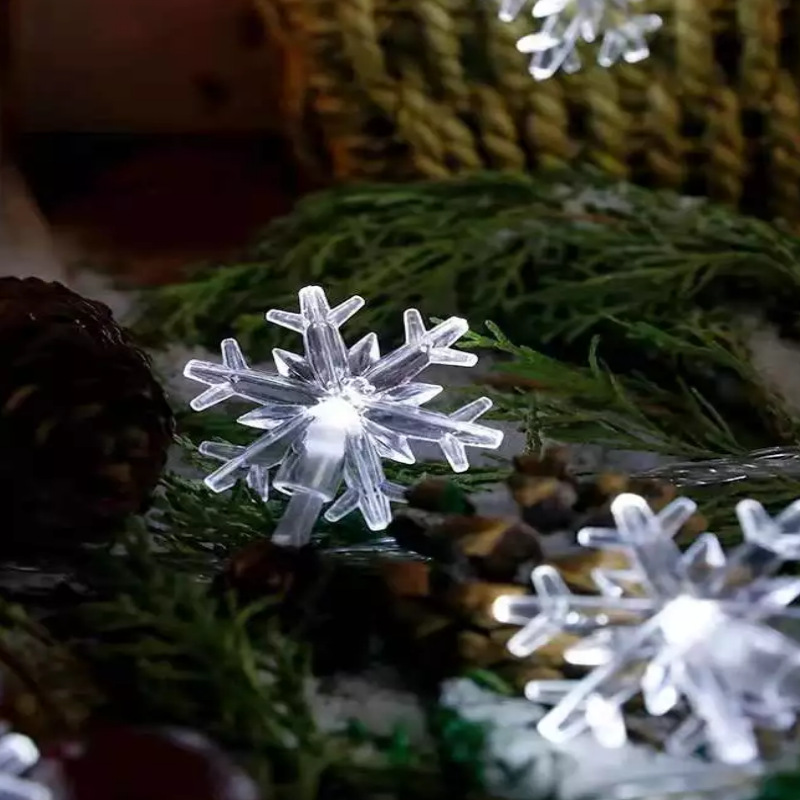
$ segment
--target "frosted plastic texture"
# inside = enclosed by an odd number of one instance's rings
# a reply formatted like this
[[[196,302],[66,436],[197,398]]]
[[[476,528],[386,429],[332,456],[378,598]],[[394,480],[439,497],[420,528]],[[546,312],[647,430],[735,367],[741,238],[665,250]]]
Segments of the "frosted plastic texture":
[[[579,543],[587,547],[623,551],[631,567],[623,571],[595,571],[599,596],[573,596],[555,568],[539,566],[531,574],[536,596],[498,598],[493,611],[499,621],[524,626],[509,641],[509,651],[524,658],[563,633],[580,637],[564,654],[568,662],[590,668],[584,679],[529,682],[525,693],[531,700],[555,707],[538,723],[541,734],[553,742],[563,742],[590,730],[607,746],[618,746],[627,741],[623,705],[639,694],[649,715],[662,716],[674,711],[679,723],[664,742],[669,753],[686,756],[701,750],[730,765],[758,765],[757,729],[787,730],[794,724],[800,698],[800,645],[772,625],[788,618],[797,621],[796,609],[787,608],[800,594],[800,578],[775,575],[783,563],[800,559],[800,500],[773,519],[757,501],[743,500],[736,508],[745,541],[726,555],[714,534],[704,533],[683,553],[672,538],[695,511],[695,503],[680,497],[655,515],[642,497],[625,493],[611,504],[616,529],[584,528],[579,534]]]
[[[241,477],[266,500],[270,487],[291,497],[274,536],[277,542],[298,546],[308,542],[319,515],[330,502],[325,518],[332,522],[358,510],[371,530],[384,530],[391,520],[390,502],[404,500],[404,487],[387,482],[382,465],[384,457],[407,465],[415,462],[410,441],[436,442],[454,471],[469,469],[466,447],[496,449],[502,442],[503,432],[475,422],[493,405],[488,398],[479,398],[448,415],[421,407],[441,392],[443,387],[413,380],[431,364],[471,367],[478,361],[475,355],[451,349],[453,344],[469,329],[465,320],[453,316],[427,331],[419,312],[411,308],[404,313],[405,344],[381,357],[377,335],[371,332],[348,349],[338,329],[365,304],[357,295],[331,309],[322,288],[311,286],[299,291],[300,313],[272,309],[265,319],[302,335],[304,355],[274,349],[275,373],[249,367],[235,339],[222,341],[222,365],[193,359],[185,367],[184,375],[209,387],[190,403],[198,412],[235,396],[258,405],[237,421],[266,432],[246,448],[218,442],[204,442],[200,452],[225,463],[204,480],[217,493],[230,488]]]
[[[35,744],[29,737],[16,733],[4,731],[0,731],[0,800],[52,800],[52,792],[46,787],[21,777],[39,761],[39,752]]]
[[[599,41],[596,59],[599,66],[608,67],[620,61],[635,63],[647,58],[650,53],[646,36],[662,27],[662,19],[656,14],[635,14],[633,6],[642,0],[536,0],[532,9],[533,17],[543,22],[536,33],[522,37],[517,44],[518,51],[531,55],[530,72],[536,80],[546,80],[560,71],[570,74],[578,71],[582,65],[578,47],[581,42],[592,43]],[[501,0],[499,15],[501,20],[509,22],[516,18],[527,4],[529,0]]]

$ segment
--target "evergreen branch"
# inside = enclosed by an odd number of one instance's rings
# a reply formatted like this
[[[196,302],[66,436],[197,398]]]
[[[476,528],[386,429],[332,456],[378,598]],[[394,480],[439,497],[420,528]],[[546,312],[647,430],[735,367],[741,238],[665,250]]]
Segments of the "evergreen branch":
[[[150,295],[140,327],[164,340],[194,341],[215,347],[221,337],[238,331],[251,354],[266,356],[278,332],[263,324],[263,309],[293,304],[298,286],[324,281],[334,296],[363,293],[371,302],[351,324],[354,336],[370,330],[399,330],[399,312],[412,305],[431,315],[466,311],[474,318],[494,318],[527,344],[570,333],[590,319],[614,309],[619,316],[662,320],[692,305],[738,299],[765,308],[788,304],[800,287],[800,245],[796,238],[764,223],[705,204],[689,203],[672,194],[617,185],[586,171],[544,176],[493,174],[405,186],[360,186],[331,190],[303,199],[290,217],[273,222],[238,264],[205,269],[190,283],[158,289]]]
[[[564,442],[601,444],[620,449],[635,449],[696,458],[718,455],[744,454],[748,448],[738,440],[726,421],[696,389],[683,385],[675,392],[669,392],[642,376],[617,377],[599,360],[597,339],[593,340],[587,367],[575,367],[556,360],[528,347],[515,345],[494,323],[486,323],[491,336],[469,333],[464,346],[494,350],[511,357],[484,380],[500,390],[494,393],[498,414],[509,419],[523,419],[532,394],[536,400],[536,438],[549,438]]]
[[[283,635],[262,617],[263,604],[238,609],[231,597],[216,597],[194,576],[161,565],[151,552],[145,537],[130,537],[125,558],[110,557],[105,565],[115,589],[115,598],[82,606],[77,620],[86,637],[75,644],[94,669],[100,686],[109,689],[106,713],[131,722],[175,724],[199,730],[256,761],[267,759],[278,783],[306,789],[288,796],[311,800],[317,796],[316,781],[339,757],[331,741],[318,730],[308,702],[308,657],[303,647]]]
[[[268,611],[273,604],[270,600],[241,608],[231,595],[212,594],[207,583],[163,563],[153,551],[149,537],[140,533],[124,540],[125,555],[105,556],[99,566],[114,597],[81,606],[71,620],[72,645],[92,668],[99,686],[108,690],[101,710],[106,717],[121,719],[128,723],[180,725],[202,732],[238,754],[253,774],[260,777],[266,796],[278,800],[318,800],[326,783],[340,786],[346,797],[368,797],[384,791],[395,797],[442,798],[452,796],[444,778],[461,780],[465,799],[481,784],[484,731],[466,720],[434,713],[432,720],[433,750],[413,748],[400,727],[387,741],[360,727],[359,736],[323,732],[317,725],[313,711],[310,660],[306,647],[280,631]],[[370,743],[373,752],[365,759],[363,744]]]
[[[730,452],[735,445],[753,449],[797,440],[797,423],[751,368],[744,329],[735,320],[738,307],[767,317],[798,334],[796,309],[800,303],[800,239],[780,228],[704,203],[608,181],[591,171],[543,175],[487,174],[401,186],[373,185],[337,188],[305,198],[289,217],[273,222],[237,264],[202,270],[192,282],[153,291],[145,302],[139,330],[161,341],[184,340],[216,348],[221,337],[237,334],[251,357],[264,357],[284,334],[262,320],[265,308],[293,306],[300,285],[323,282],[335,301],[357,292],[370,301],[347,329],[355,337],[374,329],[386,337],[399,332],[402,310],[412,305],[428,315],[465,314],[474,320],[493,319],[517,341],[564,365],[583,367],[592,339],[600,335],[608,372],[622,381],[639,374],[660,399],[676,393],[675,407],[689,406],[688,390],[710,415],[713,407],[730,427],[687,440],[676,430],[662,446],[680,453]],[[619,421],[609,417],[602,440],[619,441]],[[591,382],[592,388],[608,387],[608,380]],[[577,433],[583,421],[578,418],[570,428]]]
[[[285,508],[286,499],[281,495],[265,503],[243,483],[239,483],[229,492],[218,494],[211,491],[200,481],[180,476],[174,473],[166,473],[163,477],[155,504],[146,521],[149,532],[159,545],[162,560],[176,560],[186,567],[190,565],[199,574],[211,574],[226,560],[249,543],[270,537]],[[425,464],[399,467],[387,470],[388,479],[410,486],[427,477],[447,477],[464,489],[473,490],[505,480],[509,469],[503,467],[480,469],[454,476],[446,464]],[[367,529],[360,515],[354,513],[335,523],[320,520],[315,531],[314,543],[323,549],[368,544],[375,539],[375,534]]]

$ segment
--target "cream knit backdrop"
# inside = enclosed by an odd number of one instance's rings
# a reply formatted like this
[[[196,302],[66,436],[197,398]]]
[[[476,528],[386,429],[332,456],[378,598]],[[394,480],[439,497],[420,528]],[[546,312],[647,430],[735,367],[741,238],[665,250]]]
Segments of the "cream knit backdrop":
[[[571,164],[580,156],[614,176],[703,195],[761,213],[800,220],[800,3],[795,0],[646,0],[637,7],[663,15],[665,27],[651,37],[653,57],[639,64],[603,69],[590,64],[578,75],[536,83],[527,72],[527,57],[515,50],[516,39],[535,28],[527,12],[511,25],[498,21],[496,0],[256,0],[274,46],[282,56],[283,73],[278,77],[283,117],[299,158],[323,180],[437,178],[480,168],[523,170]]]

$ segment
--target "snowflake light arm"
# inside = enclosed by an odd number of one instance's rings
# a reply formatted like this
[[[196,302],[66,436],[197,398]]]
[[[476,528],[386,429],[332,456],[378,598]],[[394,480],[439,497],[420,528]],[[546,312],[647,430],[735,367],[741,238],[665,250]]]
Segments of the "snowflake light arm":
[[[438,324],[428,332],[420,314],[416,309],[409,309],[404,314],[405,344],[380,359],[363,373],[363,377],[374,389],[379,391],[403,384],[411,380],[432,364],[471,367],[477,363],[477,355],[450,348],[468,331],[469,326],[466,320],[456,317],[452,317]]]
[[[40,755],[38,749],[34,743],[29,737],[13,732],[7,732],[0,735],[0,800],[53,800],[53,792],[47,787],[34,781],[21,777],[38,763]]]
[[[222,365],[195,360],[186,365],[185,375],[209,386],[191,405],[199,411],[235,396],[250,401],[258,406],[238,419],[239,423],[264,431],[259,439],[243,448],[217,443],[203,443],[201,452],[224,463],[205,480],[214,491],[224,491],[242,477],[265,499],[268,495],[271,469],[276,468],[272,487],[291,498],[275,533],[275,540],[300,546],[309,540],[314,523],[325,506],[332,503],[325,516],[332,521],[358,509],[372,530],[384,529],[391,520],[390,502],[402,500],[402,489],[386,481],[381,462],[384,457],[403,463],[415,462],[409,441],[437,442],[455,471],[468,468],[466,447],[496,448],[502,440],[502,433],[475,422],[492,404],[483,397],[448,415],[421,407],[440,392],[442,387],[413,380],[429,364],[473,366],[477,356],[451,349],[468,328],[465,321],[454,316],[427,330],[417,310],[405,311],[405,344],[382,357],[375,334],[368,334],[348,349],[338,329],[365,304],[362,298],[355,296],[332,308],[321,288],[311,286],[299,291],[300,312],[269,310],[267,320],[303,335],[304,354],[300,355],[279,348],[273,351],[276,373],[250,368],[234,339],[222,343]]]
[[[370,404],[366,412],[367,419],[407,439],[438,443],[453,470],[457,472],[464,472],[469,466],[465,448],[472,447],[495,449],[502,443],[503,432],[474,422],[492,406],[489,398],[480,398],[448,415],[425,409],[409,404],[378,401]]]
[[[628,63],[637,63],[648,58],[651,53],[646,39],[647,35],[656,32],[662,25],[662,20],[658,15],[650,14],[641,14],[632,16],[617,28],[609,29],[604,35],[597,57],[597,63],[602,67],[610,67],[621,61]]]
[[[685,560],[673,538],[696,511],[696,504],[685,498],[677,498],[656,515],[645,500],[635,495],[626,494],[616,498],[612,506],[612,512],[618,527],[614,530],[585,528],[578,533],[579,544],[590,547],[622,549],[632,561],[633,573],[637,575],[639,581],[646,583],[653,594],[672,596],[678,591],[684,580],[686,568]]]
[[[299,439],[311,422],[308,412],[303,413],[284,421],[241,451],[208,476],[205,480],[206,485],[214,491],[219,492],[232,488],[242,472],[255,465],[267,470],[282,462],[287,449]]]
[[[601,67],[608,67],[620,61],[635,63],[647,57],[649,53],[646,36],[659,28],[663,22],[657,14],[634,14],[631,5],[639,0],[536,0],[532,11],[534,18],[544,20],[538,32],[522,37],[517,44],[517,50],[531,56],[530,73],[537,81],[552,78],[560,69],[570,75],[581,68],[581,60],[577,50],[581,42],[591,43],[601,39],[596,61]],[[502,0],[499,14],[500,19],[507,22],[515,18],[525,4],[518,0]]]
[[[623,704],[641,692],[648,713],[659,716],[677,708],[682,697],[688,710],[683,723],[664,742],[669,751],[686,755],[704,744],[719,761],[739,765],[758,760],[758,726],[782,731],[792,725],[800,705],[800,644],[766,623],[768,619],[798,616],[786,607],[800,596],[800,578],[771,576],[789,556],[796,557],[795,537],[800,531],[800,504],[795,503],[773,519],[754,501],[746,501],[737,508],[747,541],[727,557],[713,534],[703,534],[682,554],[674,543],[674,536],[695,506],[681,499],[655,515],[642,498],[621,494],[611,506],[617,529],[585,529],[579,536],[579,542],[623,550],[631,559],[631,569],[624,572],[625,581],[600,580],[600,597],[574,597],[553,578],[544,586],[540,567],[534,570],[535,598],[501,597],[494,606],[497,619],[525,626],[508,644],[511,652],[523,656],[555,634],[568,633],[586,637],[564,653],[568,662],[591,668],[585,678],[553,686],[548,682],[533,682],[526,687],[526,696],[555,706],[540,722],[540,733],[560,743],[590,728],[606,745],[624,742]],[[625,584],[635,583],[636,596],[628,596]]]

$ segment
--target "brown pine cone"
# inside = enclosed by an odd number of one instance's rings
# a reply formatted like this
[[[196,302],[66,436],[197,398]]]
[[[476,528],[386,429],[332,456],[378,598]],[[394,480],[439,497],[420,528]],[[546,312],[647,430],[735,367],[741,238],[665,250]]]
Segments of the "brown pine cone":
[[[101,538],[114,531],[125,517],[143,510],[160,476],[173,435],[173,417],[162,390],[151,371],[149,361],[114,320],[105,304],[85,299],[58,283],[8,277],[0,279],[0,353],[4,364],[0,379],[0,507],[3,518],[0,555],[31,549],[67,549],[75,543]]]
[[[643,496],[654,511],[659,511],[677,497],[677,488],[671,484],[657,479],[631,477],[622,473],[605,472],[592,479],[578,479],[569,471],[569,453],[564,447],[550,447],[542,455],[525,455],[514,458],[514,471],[507,482],[511,494],[520,509],[520,514],[525,523],[543,535],[559,532],[576,532],[585,526],[615,527],[610,510],[611,501],[621,493],[629,492]],[[706,520],[697,513],[686,524],[679,535],[693,537],[705,531]]]
[[[568,451],[560,447],[547,449],[542,455],[525,455],[514,458],[514,471],[509,477],[507,483],[510,493],[519,507],[523,520],[543,535],[570,529],[577,518],[574,508],[578,495],[577,483],[568,468]]]
[[[542,548],[537,532],[518,519],[450,514],[435,515],[409,508],[396,514],[388,531],[401,546],[433,560],[452,575],[462,580],[476,579],[509,583],[520,579],[524,580],[532,567],[542,562]]]
[[[678,496],[678,490],[674,485],[658,479],[650,478],[637,478],[615,473],[603,473],[593,481],[581,485],[579,499],[574,509],[582,515],[582,524],[603,527],[614,527],[614,521],[610,509],[612,501],[620,494],[628,492],[639,495],[644,498],[655,512],[659,512]],[[702,514],[696,513],[684,524],[677,537],[693,538],[707,530],[707,520]]]

